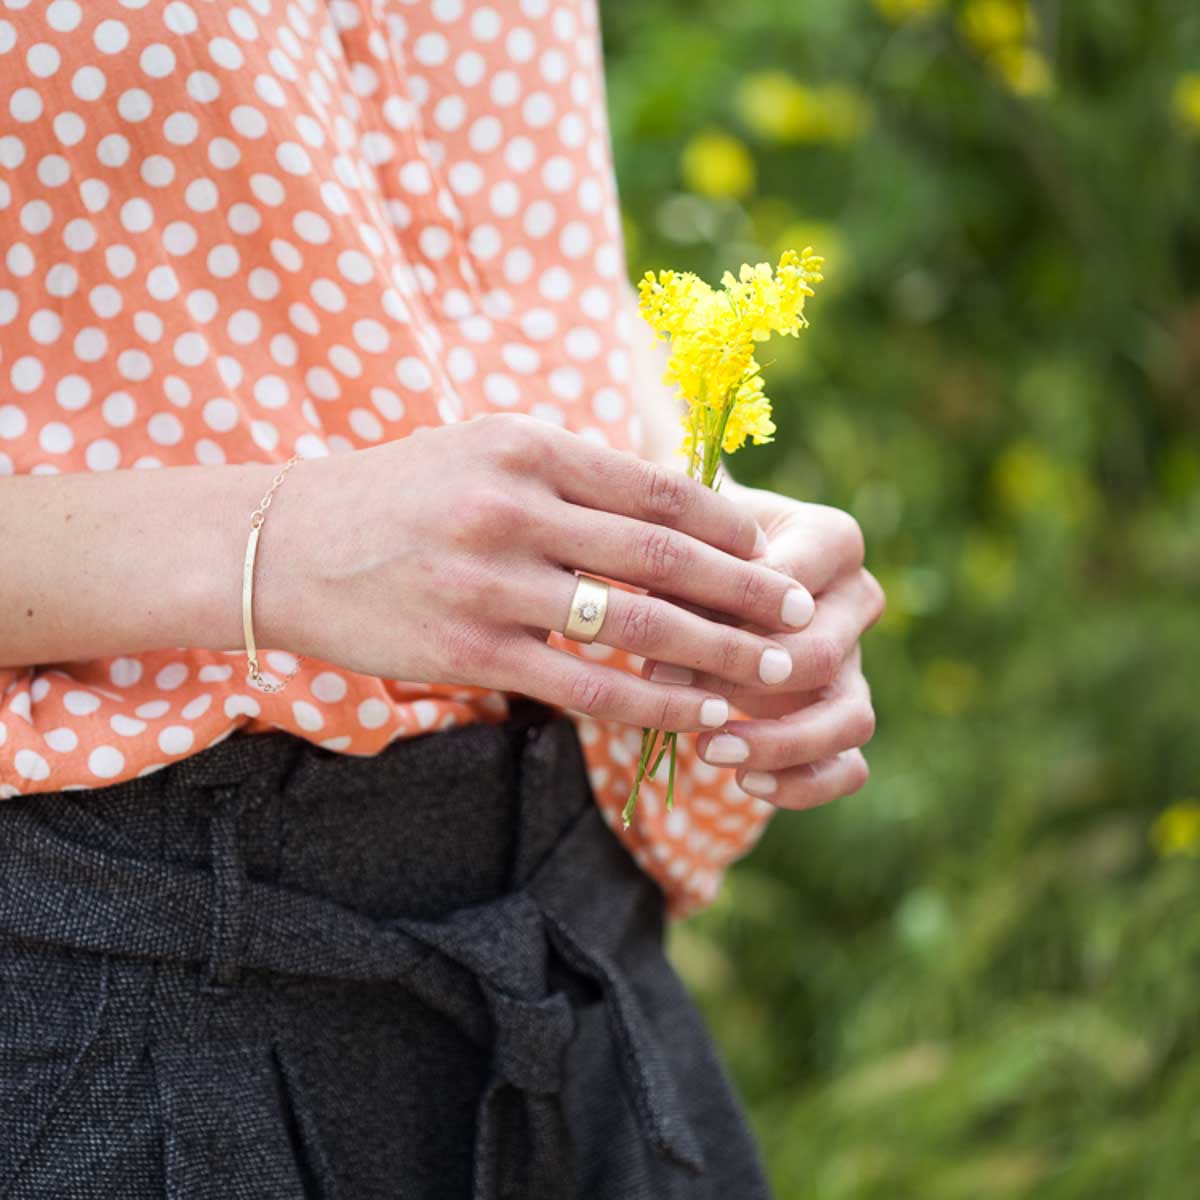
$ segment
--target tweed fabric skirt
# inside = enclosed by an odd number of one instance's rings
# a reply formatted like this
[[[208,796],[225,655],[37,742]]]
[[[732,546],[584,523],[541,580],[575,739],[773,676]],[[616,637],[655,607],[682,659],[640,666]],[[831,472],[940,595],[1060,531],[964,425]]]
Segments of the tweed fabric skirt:
[[[372,759],[336,754],[285,731],[239,734],[141,778],[105,787],[20,797],[0,803],[0,1200],[376,1200],[758,1200],[771,1196],[750,1127],[706,1024],[663,952],[664,898],[605,823],[594,801],[573,721],[534,702],[519,702],[507,722],[464,726],[393,742]]]

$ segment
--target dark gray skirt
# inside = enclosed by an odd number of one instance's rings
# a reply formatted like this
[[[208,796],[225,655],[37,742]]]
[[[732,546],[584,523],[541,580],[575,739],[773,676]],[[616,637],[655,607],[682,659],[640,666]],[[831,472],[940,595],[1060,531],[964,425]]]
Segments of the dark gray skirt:
[[[592,794],[573,721],[529,701],[503,724],[465,726],[393,742],[373,758],[342,756],[284,731],[233,736],[147,776],[105,787],[16,798],[0,803],[0,1200],[169,1197],[173,1200],[571,1200],[760,1200],[770,1194],[748,1120],[699,1011],[663,952],[664,898],[602,819]]]

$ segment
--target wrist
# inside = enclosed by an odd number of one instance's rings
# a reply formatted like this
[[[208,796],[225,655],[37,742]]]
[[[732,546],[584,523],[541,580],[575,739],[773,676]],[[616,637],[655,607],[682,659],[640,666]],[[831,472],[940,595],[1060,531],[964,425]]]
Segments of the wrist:
[[[246,651],[242,611],[244,566],[252,516],[282,466],[278,463],[247,463],[228,466],[213,472],[213,487],[205,507],[210,535],[206,552],[196,564],[197,572],[187,590],[197,610],[196,625],[205,632],[202,644],[211,648]],[[299,606],[290,602],[299,587],[294,553],[303,505],[299,478],[306,462],[295,462],[273,493],[259,532],[252,577],[252,626],[258,652],[272,648],[298,651],[299,628],[295,620]]]

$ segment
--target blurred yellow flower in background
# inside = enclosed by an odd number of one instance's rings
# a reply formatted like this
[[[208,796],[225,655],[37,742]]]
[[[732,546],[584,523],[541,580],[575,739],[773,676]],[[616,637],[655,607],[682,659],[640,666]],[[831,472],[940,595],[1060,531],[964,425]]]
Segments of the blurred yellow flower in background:
[[[706,129],[697,134],[684,145],[681,157],[681,169],[685,185],[694,192],[714,199],[739,199],[751,193],[756,183],[756,169],[754,159],[746,145],[738,138],[720,129]]]
[[[1035,18],[1027,0],[969,0],[961,12],[959,19],[964,38],[977,50],[985,54],[1023,42],[1036,31]]]
[[[990,57],[991,64],[1010,90],[1019,95],[1028,96],[1045,94],[1052,88],[1053,80],[1050,65],[1040,51],[1026,46],[1000,47]]]
[[[1150,840],[1157,854],[1164,858],[1180,856],[1200,857],[1200,800],[1186,799],[1171,805],[1158,815],[1150,830]]]
[[[1196,134],[1200,134],[1200,72],[1189,72],[1181,76],[1175,84],[1172,94],[1172,109],[1176,119]]]
[[[847,143],[859,137],[869,128],[873,116],[864,94],[847,85],[837,83],[815,86],[805,85],[784,70],[772,70],[748,75],[740,83],[735,94],[735,105],[745,125],[761,138],[782,143]]]
[[[945,9],[945,0],[873,0],[875,9],[886,19],[894,24],[902,24],[922,20]]]
[[[1009,90],[1022,97],[1046,94],[1053,86],[1052,66],[1034,42],[1038,32],[1036,15],[1028,0],[969,0],[959,14],[959,26],[964,38]]]

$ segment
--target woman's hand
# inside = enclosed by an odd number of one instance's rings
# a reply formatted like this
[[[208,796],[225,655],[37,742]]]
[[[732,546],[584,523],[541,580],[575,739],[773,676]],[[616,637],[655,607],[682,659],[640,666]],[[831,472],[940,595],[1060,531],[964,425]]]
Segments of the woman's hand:
[[[606,447],[522,413],[496,413],[457,424],[419,429],[408,437],[357,452],[297,463],[264,525],[254,590],[263,643],[385,678],[474,685],[514,691],[599,718],[680,731],[720,726],[729,717],[726,698],[761,682],[796,678],[797,666],[774,633],[809,619],[813,599],[789,574],[749,560],[767,547],[753,512],[676,471]],[[549,630],[563,630],[576,587],[574,568],[638,588],[669,592],[692,609],[614,585],[598,642],[694,670],[721,686],[689,687],[643,678],[546,644]]]
[[[794,665],[789,677],[774,684],[732,683],[700,672],[690,680],[697,688],[722,694],[754,719],[730,721],[720,732],[704,733],[697,739],[697,752],[707,763],[735,766],[738,783],[748,792],[785,808],[810,808],[856,791],[867,781],[868,767],[860,748],[872,737],[876,723],[869,688],[862,672],[860,638],[884,612],[885,596],[875,577],[864,568],[864,541],[856,520],[840,510],[741,485],[726,477],[720,491],[756,520],[769,539],[765,553],[755,557],[802,583],[816,599],[815,615],[802,632],[778,634],[776,640],[788,650]],[[647,660],[642,676],[687,680],[675,670]]]

